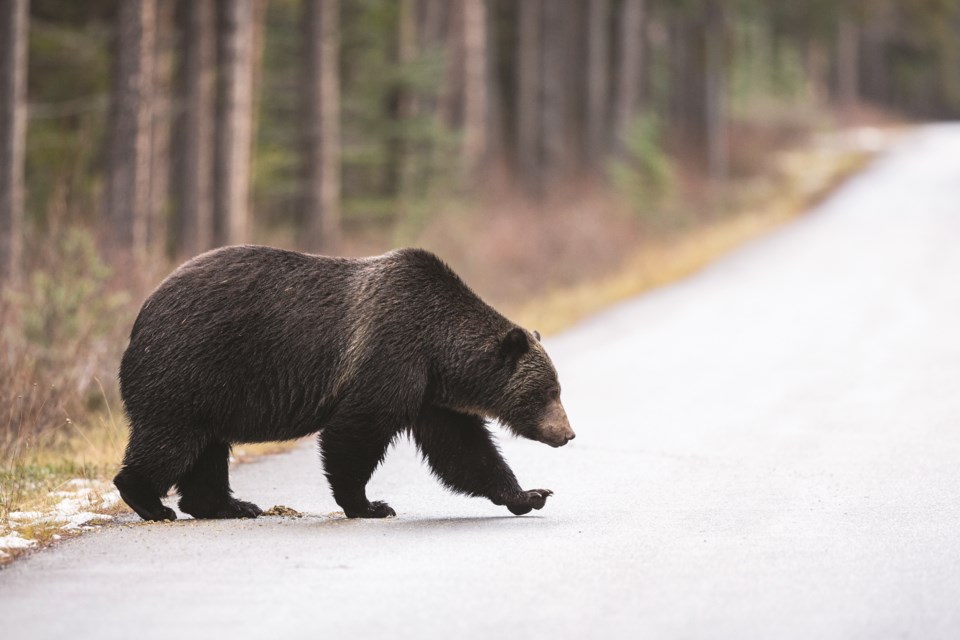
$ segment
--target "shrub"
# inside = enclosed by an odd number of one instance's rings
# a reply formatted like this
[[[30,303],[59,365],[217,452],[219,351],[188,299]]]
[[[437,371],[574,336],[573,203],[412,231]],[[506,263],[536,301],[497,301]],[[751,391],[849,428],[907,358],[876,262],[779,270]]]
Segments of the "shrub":
[[[72,422],[93,422],[93,416],[118,397],[115,379],[119,356],[125,344],[132,312],[129,293],[113,286],[111,269],[103,263],[91,234],[81,228],[71,228],[57,234],[52,243],[46,246],[43,266],[30,272],[22,291],[5,291],[2,312],[3,330],[0,336],[0,396],[3,400],[0,411],[0,457],[13,458],[40,438],[54,438],[73,428]]]
[[[657,223],[666,201],[673,189],[673,173],[668,155],[664,150],[661,127],[658,119],[653,115],[647,114],[636,118],[628,128],[621,140],[619,156],[610,162],[608,172],[613,185],[627,200],[634,211],[646,222]]]

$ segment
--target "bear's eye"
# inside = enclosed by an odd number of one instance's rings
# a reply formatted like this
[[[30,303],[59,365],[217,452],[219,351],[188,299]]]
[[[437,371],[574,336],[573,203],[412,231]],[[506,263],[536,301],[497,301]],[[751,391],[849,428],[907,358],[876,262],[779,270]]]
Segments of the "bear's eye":
[[[548,393],[548,399],[555,401],[559,399],[560,395],[560,388],[552,388]]]

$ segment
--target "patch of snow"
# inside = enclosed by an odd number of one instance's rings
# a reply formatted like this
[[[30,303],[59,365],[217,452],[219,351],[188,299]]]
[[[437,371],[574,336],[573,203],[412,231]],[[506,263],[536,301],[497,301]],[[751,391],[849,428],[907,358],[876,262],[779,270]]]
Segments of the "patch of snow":
[[[113,490],[102,494],[101,508],[107,509],[112,507],[119,503],[121,499],[118,490]]]
[[[66,523],[61,528],[65,530],[71,530],[81,526],[85,529],[89,529],[90,527],[83,526],[92,521],[102,520],[107,521],[114,519],[110,515],[87,512],[77,512],[66,517]]]
[[[37,511],[18,511],[14,512],[10,512],[7,517],[11,521],[36,521],[43,517],[44,513]]]
[[[54,517],[58,516],[67,517],[79,512],[85,508],[89,507],[91,501],[86,497],[78,498],[63,498],[54,508]]]
[[[98,498],[102,505],[107,499],[99,495],[95,488],[91,487],[87,481],[81,481],[73,480],[70,484],[79,488],[67,494],[69,496],[62,499],[54,508],[54,513],[48,516],[49,520],[66,522],[62,528],[68,530],[83,526],[93,521],[100,520],[112,520],[112,516],[88,511],[92,507],[96,507],[95,503]]]
[[[12,533],[5,536],[0,537],[0,550],[5,549],[29,548],[35,545],[37,541],[22,538],[16,533]]]
[[[107,509],[117,504],[121,499],[116,489],[106,490],[109,485],[84,479],[74,479],[67,483],[71,490],[53,492],[51,495],[61,499],[55,505],[45,511],[19,511],[8,514],[7,523],[12,527],[21,527],[28,524],[50,523],[59,526],[61,530],[92,529],[89,525],[96,522],[113,520],[113,516],[95,512],[101,509]],[[8,547],[32,546],[36,541],[22,538],[16,533],[12,533],[8,536],[0,538],[0,549],[9,541]]]

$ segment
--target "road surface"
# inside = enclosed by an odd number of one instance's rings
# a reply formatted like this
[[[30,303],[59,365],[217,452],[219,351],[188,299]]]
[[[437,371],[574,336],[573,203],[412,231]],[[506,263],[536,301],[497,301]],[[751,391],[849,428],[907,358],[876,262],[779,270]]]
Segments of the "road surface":
[[[302,519],[112,525],[0,571],[0,634],[5,638],[364,637],[417,638],[955,638],[960,637],[960,127],[942,124],[911,135],[810,214],[688,279],[623,304],[546,342],[558,366],[576,441],[562,450],[503,437],[503,449],[525,487],[550,487],[556,494],[535,517],[514,517],[485,501],[447,495],[420,464],[409,443],[401,443],[374,478],[368,494],[397,508],[398,519],[353,522],[337,516],[312,447],[242,466],[232,475],[237,495],[266,507],[283,503],[309,514]]]

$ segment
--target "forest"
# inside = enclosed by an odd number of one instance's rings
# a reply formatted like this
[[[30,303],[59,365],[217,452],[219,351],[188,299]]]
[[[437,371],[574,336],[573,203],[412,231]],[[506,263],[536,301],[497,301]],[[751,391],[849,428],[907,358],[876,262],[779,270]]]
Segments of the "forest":
[[[623,267],[627,258],[659,238],[681,235],[733,212],[741,187],[772,170],[774,153],[820,132],[857,124],[956,118],[960,113],[960,3],[956,0],[769,1],[751,0],[0,0],[0,320],[0,454],[14,460],[30,447],[83,435],[91,450],[102,448],[85,429],[121,418],[114,373],[134,316],[146,293],[179,262],[218,245],[260,243],[331,254],[364,255],[410,244],[430,247],[465,274],[483,295],[511,309],[552,288],[580,284]],[[123,441],[121,429],[103,437]]]

